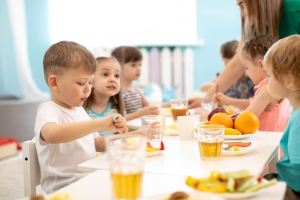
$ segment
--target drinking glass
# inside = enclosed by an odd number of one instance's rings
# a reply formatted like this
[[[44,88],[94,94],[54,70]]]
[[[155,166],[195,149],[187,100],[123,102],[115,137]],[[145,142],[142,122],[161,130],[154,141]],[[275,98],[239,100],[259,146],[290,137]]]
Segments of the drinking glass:
[[[178,116],[186,116],[186,115],[188,108],[188,100],[186,99],[173,99],[170,101],[171,107],[171,109],[173,120],[176,121]]]
[[[161,146],[161,142],[163,138],[163,133],[165,122],[165,118],[164,116],[156,115],[146,115],[141,117],[142,127],[143,131],[147,138],[147,145],[149,145],[153,148],[158,148],[159,150]]]
[[[224,136],[224,125],[210,124],[205,125],[199,124],[197,126],[197,134],[196,132],[197,137],[200,155],[201,159],[206,160],[219,160],[221,157],[221,153]]]
[[[114,200],[134,200],[138,199],[141,195],[142,189],[142,182],[143,172],[145,157],[145,137],[141,135],[129,135],[117,135],[111,136],[106,138],[105,142],[106,146],[106,150],[108,157],[109,162],[112,186],[113,196]]]

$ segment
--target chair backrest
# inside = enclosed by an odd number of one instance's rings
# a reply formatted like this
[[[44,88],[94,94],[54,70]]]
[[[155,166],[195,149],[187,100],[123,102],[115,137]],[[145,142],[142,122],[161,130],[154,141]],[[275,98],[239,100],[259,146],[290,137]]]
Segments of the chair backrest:
[[[23,163],[23,168],[24,188],[24,195],[27,196],[32,196],[36,195],[36,186],[40,184],[40,177],[41,177],[39,165],[36,148],[35,142],[35,138],[31,139],[33,140],[29,140],[22,143]]]

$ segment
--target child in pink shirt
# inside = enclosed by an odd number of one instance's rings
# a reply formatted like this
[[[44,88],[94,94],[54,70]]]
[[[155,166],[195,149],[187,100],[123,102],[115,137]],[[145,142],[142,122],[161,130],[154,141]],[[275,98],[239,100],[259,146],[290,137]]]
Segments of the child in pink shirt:
[[[240,59],[242,63],[245,68],[247,73],[255,85],[256,90],[255,94],[252,98],[248,99],[236,99],[227,97],[221,93],[217,93],[215,96],[215,101],[224,104],[228,104],[243,110],[248,110],[254,113],[259,117],[260,122],[259,131],[283,131],[287,124],[290,114],[290,102],[286,99],[274,99],[269,93],[267,88],[268,80],[268,76],[266,71],[263,65],[263,59],[268,50],[275,42],[273,38],[267,35],[258,35],[245,43],[243,47],[240,55]]]

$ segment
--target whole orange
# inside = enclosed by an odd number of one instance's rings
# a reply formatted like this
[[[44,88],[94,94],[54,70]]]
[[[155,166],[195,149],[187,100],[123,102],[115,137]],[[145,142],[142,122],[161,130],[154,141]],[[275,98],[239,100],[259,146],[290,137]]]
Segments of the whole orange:
[[[233,122],[229,115],[226,113],[218,112],[220,113],[215,113],[210,119],[209,124],[216,124],[223,125],[228,128],[233,128]]]
[[[240,131],[244,134],[251,134],[257,131],[259,126],[259,120],[258,118],[253,112],[249,111],[243,111],[243,112],[239,114],[236,118],[234,122],[234,128]]]

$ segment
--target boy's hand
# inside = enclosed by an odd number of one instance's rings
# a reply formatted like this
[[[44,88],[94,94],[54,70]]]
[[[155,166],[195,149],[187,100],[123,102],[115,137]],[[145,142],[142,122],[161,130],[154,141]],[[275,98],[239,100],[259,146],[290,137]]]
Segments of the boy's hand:
[[[106,125],[105,131],[112,132],[128,133],[128,129],[126,125],[126,120],[122,115],[118,114],[116,118],[115,116],[115,121],[111,115],[109,115],[103,118],[103,120],[104,118],[106,123],[107,121],[107,127]]]

